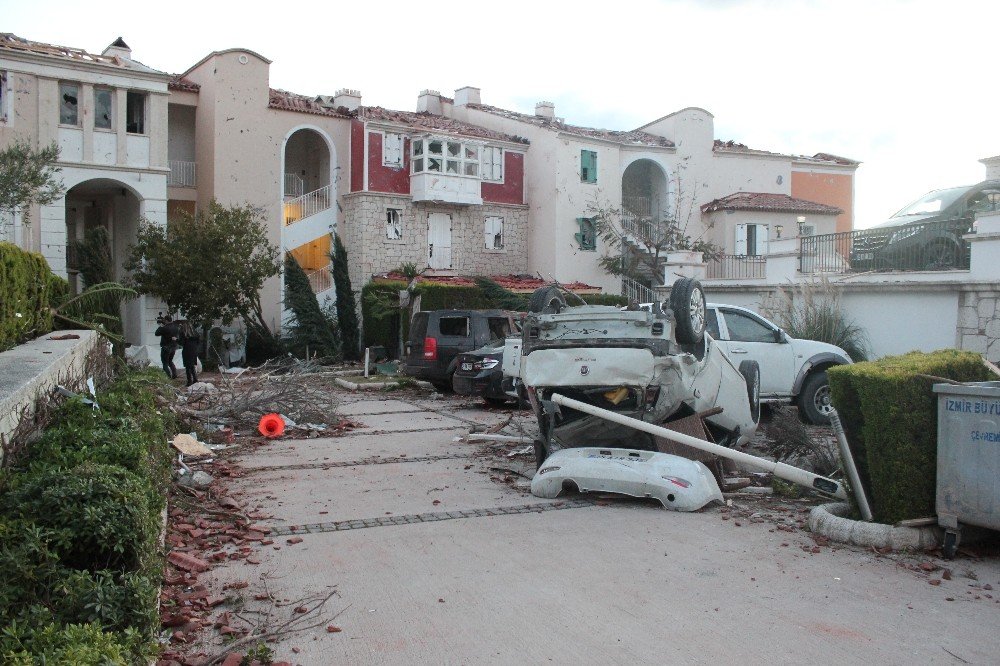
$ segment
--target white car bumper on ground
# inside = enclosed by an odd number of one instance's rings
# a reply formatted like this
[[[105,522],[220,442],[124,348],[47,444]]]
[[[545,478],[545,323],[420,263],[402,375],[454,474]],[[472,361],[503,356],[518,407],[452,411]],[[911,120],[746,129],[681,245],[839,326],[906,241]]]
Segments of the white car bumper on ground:
[[[664,453],[626,449],[586,447],[558,450],[546,459],[532,480],[531,491],[536,497],[555,498],[568,486],[574,486],[582,492],[606,492],[657,499],[666,509],[682,511],[696,511],[714,500],[723,501],[723,496],[715,478],[703,463]]]

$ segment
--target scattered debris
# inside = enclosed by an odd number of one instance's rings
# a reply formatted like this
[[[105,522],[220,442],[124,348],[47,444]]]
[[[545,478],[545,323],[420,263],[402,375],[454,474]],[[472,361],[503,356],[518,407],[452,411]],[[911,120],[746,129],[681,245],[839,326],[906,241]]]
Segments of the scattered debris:
[[[213,454],[210,448],[196,439],[195,433],[187,434],[182,433],[175,436],[170,444],[184,455],[192,457],[207,456]]]

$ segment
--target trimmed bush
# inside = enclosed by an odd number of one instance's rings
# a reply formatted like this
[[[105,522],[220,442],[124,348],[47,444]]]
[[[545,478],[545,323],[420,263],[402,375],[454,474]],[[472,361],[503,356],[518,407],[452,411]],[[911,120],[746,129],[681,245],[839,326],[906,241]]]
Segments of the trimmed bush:
[[[39,664],[71,664],[75,666],[123,666],[147,661],[152,655],[136,632],[132,630],[119,634],[102,631],[96,624],[71,624],[62,626],[51,624],[38,629],[30,629],[18,624],[12,624],[3,630],[0,640],[0,661],[11,666],[33,666]]]
[[[0,352],[52,330],[52,315],[50,307],[53,303],[53,296],[60,288],[60,280],[54,277],[46,261],[40,254],[27,252],[10,243],[0,242]]]
[[[990,377],[978,354],[954,350],[941,350],[933,353],[912,352],[901,356],[886,357],[877,361],[832,367],[827,370],[834,404],[841,418],[876,520],[891,524],[901,520],[934,515],[935,509],[937,450],[937,399],[931,388],[936,381],[928,376],[945,378],[961,382],[987,381]]]

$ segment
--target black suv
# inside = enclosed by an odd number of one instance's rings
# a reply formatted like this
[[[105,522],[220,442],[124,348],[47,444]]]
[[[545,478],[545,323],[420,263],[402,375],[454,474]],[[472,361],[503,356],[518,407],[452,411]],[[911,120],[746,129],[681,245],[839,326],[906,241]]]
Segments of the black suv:
[[[968,267],[969,254],[968,243],[963,236],[975,230],[975,213],[1000,209],[1000,180],[992,180],[973,185],[932,191],[902,209],[886,222],[864,231],[855,233],[851,256],[851,270],[943,270]]]
[[[437,310],[415,313],[412,320],[401,371],[406,375],[431,382],[438,389],[443,391],[452,389],[452,377],[456,369],[459,354],[477,349],[493,341],[502,341],[517,330],[513,313],[498,310]]]

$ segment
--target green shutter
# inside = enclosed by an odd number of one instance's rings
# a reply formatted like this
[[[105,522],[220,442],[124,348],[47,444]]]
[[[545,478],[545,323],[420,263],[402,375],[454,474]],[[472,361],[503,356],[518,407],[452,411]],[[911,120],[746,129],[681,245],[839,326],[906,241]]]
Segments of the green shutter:
[[[576,218],[580,231],[574,235],[580,250],[596,251],[596,228],[592,219],[583,217],[584,218]]]
[[[581,182],[596,183],[597,179],[597,152],[588,150],[581,150]]]

